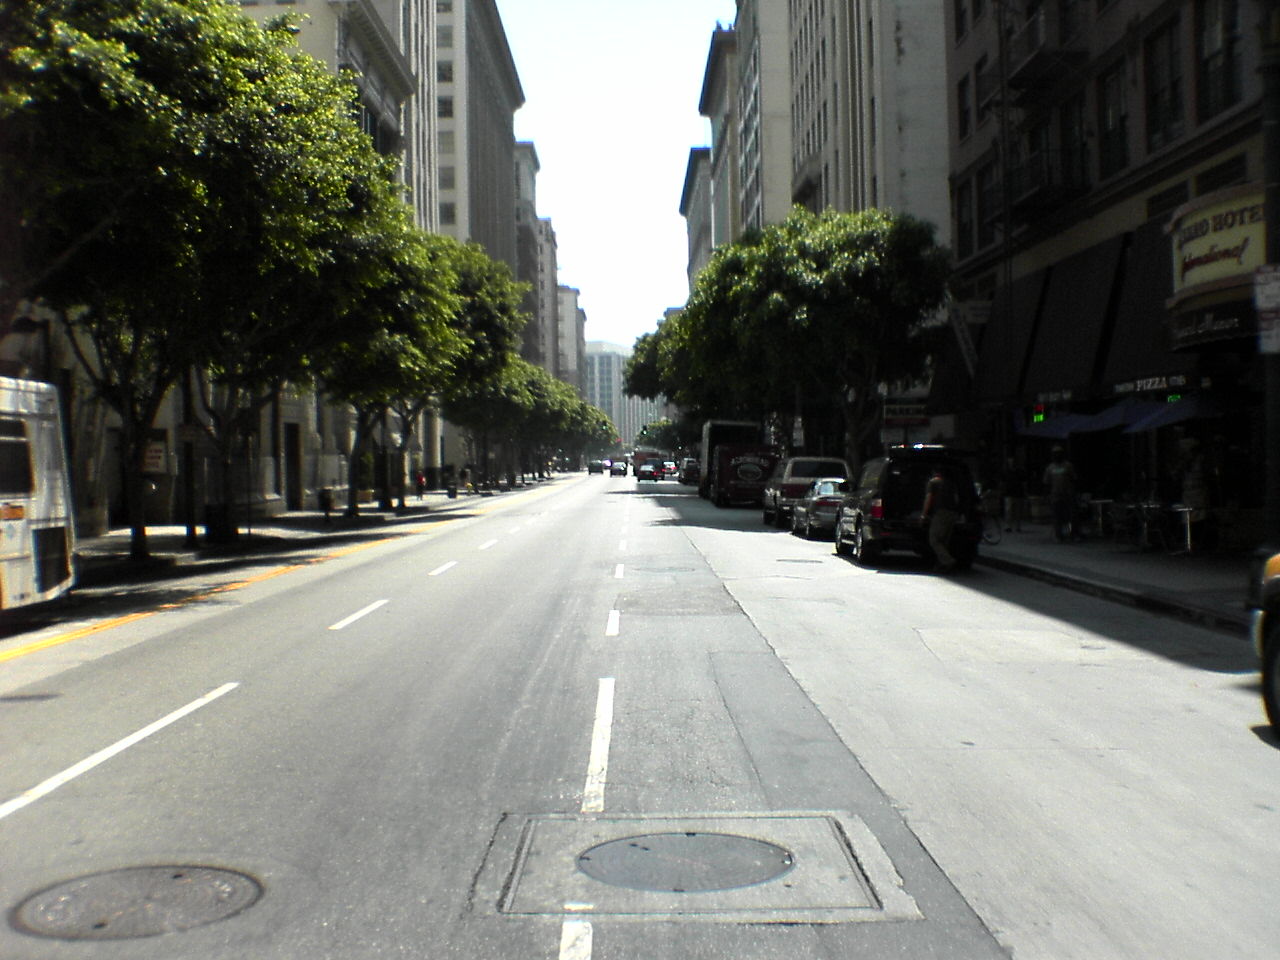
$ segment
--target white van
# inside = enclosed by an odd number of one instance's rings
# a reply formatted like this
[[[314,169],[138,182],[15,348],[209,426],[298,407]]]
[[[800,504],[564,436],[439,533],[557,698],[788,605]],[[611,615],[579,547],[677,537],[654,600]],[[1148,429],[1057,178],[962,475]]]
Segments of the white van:
[[[49,600],[66,593],[73,585],[74,526],[65,445],[57,390],[48,383],[0,377],[0,611]]]

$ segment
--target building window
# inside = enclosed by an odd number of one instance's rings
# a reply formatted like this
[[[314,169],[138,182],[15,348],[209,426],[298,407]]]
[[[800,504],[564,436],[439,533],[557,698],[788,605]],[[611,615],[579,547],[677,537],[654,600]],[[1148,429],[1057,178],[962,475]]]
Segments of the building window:
[[[966,180],[958,186],[956,193],[955,210],[955,219],[957,255],[961,260],[969,257],[974,251],[974,229],[973,186],[972,181]]]
[[[1127,110],[1125,96],[1125,65],[1122,61],[1099,78],[1098,85],[1099,98],[1098,109],[1100,176],[1106,178],[1126,168],[1129,162],[1127,119]]]
[[[1197,113],[1202,123],[1239,102],[1242,94],[1241,66],[1239,50],[1239,0],[1199,0],[1196,7]]]
[[[443,202],[439,204],[440,223],[443,225],[455,225],[457,222],[457,212],[456,203],[452,202]]]
[[[445,155],[452,156],[456,150],[456,142],[455,131],[449,130],[440,130],[437,134],[438,153],[443,156]]]
[[[454,115],[454,98],[451,96],[442,96],[437,98],[437,116],[440,118],[452,118]]]
[[[966,34],[968,30],[968,0],[953,0],[955,27],[955,36],[957,41],[963,38]]]
[[[958,135],[961,140],[965,139],[971,133],[970,78],[966,75],[957,84],[956,92],[957,104]]]
[[[436,5],[436,9],[438,13],[451,13],[453,10],[453,4],[452,0],[437,0]]]
[[[441,24],[437,26],[437,47],[440,49],[451,49],[453,46],[453,26],[448,24]]]
[[[1182,135],[1184,124],[1179,28],[1179,23],[1176,18],[1147,39],[1145,48],[1146,120],[1148,149],[1153,151],[1167,145]]]
[[[440,166],[438,172],[438,185],[441,190],[451,190],[456,189],[456,168],[453,166]]]
[[[1083,189],[1089,184],[1089,157],[1086,127],[1086,99],[1083,91],[1062,104],[1059,116],[1059,129],[1064,183],[1071,187]]]
[[[977,244],[979,249],[990,245],[995,242],[1002,217],[1003,201],[997,166],[992,162],[980,168],[977,175]]]
[[[977,122],[980,126],[989,116],[992,104],[998,91],[999,79],[995,70],[989,67],[989,61],[987,56],[983,55],[976,61],[973,73],[977,107]]]
[[[454,80],[454,66],[453,61],[447,60],[443,60],[437,62],[437,81],[440,83],[452,83]]]

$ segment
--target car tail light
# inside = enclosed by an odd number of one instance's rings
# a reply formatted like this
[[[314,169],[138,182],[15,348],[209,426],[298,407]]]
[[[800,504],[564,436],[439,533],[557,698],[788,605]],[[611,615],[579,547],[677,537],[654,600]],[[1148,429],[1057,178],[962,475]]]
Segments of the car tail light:
[[[884,519],[884,512],[883,501],[880,499],[876,499],[871,502],[870,507],[869,514],[872,519],[880,520]]]

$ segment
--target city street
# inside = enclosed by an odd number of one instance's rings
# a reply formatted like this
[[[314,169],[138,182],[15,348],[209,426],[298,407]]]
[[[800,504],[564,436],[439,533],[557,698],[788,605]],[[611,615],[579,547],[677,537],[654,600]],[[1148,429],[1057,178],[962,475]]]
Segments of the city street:
[[[385,958],[608,960],[1015,957],[1019,960],[1263,960],[1277,955],[1280,933],[1270,870],[1280,859],[1280,755],[1259,709],[1254,656],[1243,639],[987,568],[943,578],[909,556],[867,570],[834,555],[831,546],[763,526],[758,508],[717,509],[677,482],[580,474],[497,498],[470,498],[448,514],[268,570],[170,607],[112,611],[0,641],[0,936],[5,960],[365,960]]]

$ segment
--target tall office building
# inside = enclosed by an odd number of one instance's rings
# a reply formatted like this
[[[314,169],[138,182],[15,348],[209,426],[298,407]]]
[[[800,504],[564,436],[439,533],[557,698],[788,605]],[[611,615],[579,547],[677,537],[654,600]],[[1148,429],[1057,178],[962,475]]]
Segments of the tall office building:
[[[440,230],[461,240],[478,242],[493,259],[507,263],[515,272],[518,262],[516,247],[516,143],[514,135],[514,114],[525,101],[515,65],[494,0],[435,0],[438,91],[436,109],[438,126]]]
[[[664,400],[652,401],[626,394],[623,387],[626,364],[632,353],[631,348],[600,341],[588,341],[586,345],[585,399],[606,413],[616,428],[624,447],[631,449],[641,428],[660,419],[663,415]]]

